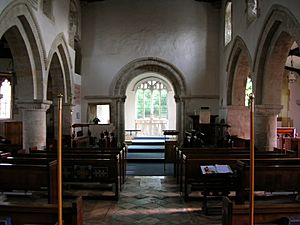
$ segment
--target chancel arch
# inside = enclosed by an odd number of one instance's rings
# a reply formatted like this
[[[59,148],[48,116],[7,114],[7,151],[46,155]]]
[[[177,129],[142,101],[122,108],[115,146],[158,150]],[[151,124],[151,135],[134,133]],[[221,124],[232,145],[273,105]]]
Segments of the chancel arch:
[[[254,82],[255,80],[255,100],[256,104],[255,106],[256,144],[259,149],[269,150],[276,146],[277,132],[276,133],[277,123],[277,117],[282,108],[281,99],[281,92],[285,65],[289,51],[294,41],[297,41],[300,34],[299,23],[291,13],[286,9],[280,6],[274,5],[270,12],[259,40],[259,44],[256,51],[254,67],[255,71]]]
[[[183,134],[184,125],[184,101],[181,97],[185,97],[186,91],[185,82],[183,76],[179,70],[173,65],[161,59],[157,58],[150,58],[143,58],[137,59],[129,63],[120,70],[114,83],[112,88],[113,92],[112,94],[114,97],[119,99],[116,107],[118,116],[117,121],[117,126],[116,126],[119,137],[121,137],[120,140],[124,140],[125,119],[124,118],[124,103],[126,100],[126,92],[129,85],[132,80],[136,77],[142,74],[149,73],[155,73],[160,75],[162,79],[168,80],[174,91],[174,97],[176,104],[176,129],[182,131],[178,138],[181,138]]]

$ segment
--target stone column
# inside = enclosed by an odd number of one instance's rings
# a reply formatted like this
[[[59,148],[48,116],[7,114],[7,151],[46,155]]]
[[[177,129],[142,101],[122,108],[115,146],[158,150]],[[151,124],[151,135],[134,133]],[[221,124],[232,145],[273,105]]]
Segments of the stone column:
[[[181,98],[178,96],[174,96],[176,104],[176,115],[177,119],[176,124],[176,130],[180,131],[179,132],[178,137],[178,144],[181,145],[182,145],[183,141],[185,125],[184,127],[185,118],[184,120],[184,115],[186,115],[185,110],[185,101]]]
[[[226,123],[230,125],[229,131],[230,135],[237,135],[238,137],[246,139],[250,139],[250,110],[248,107],[244,106],[235,106],[231,105],[226,107],[227,113],[226,119]]]
[[[277,116],[280,112],[283,106],[279,105],[255,105],[255,117],[254,121],[255,137],[255,144],[259,151],[273,151],[273,148],[276,147],[277,137]]]
[[[116,131],[118,139],[119,144],[120,144],[124,143],[125,139],[125,116],[124,112],[125,104],[124,106],[125,102],[126,96],[122,97],[117,98],[116,103],[117,103],[116,116],[117,116]]]
[[[52,102],[51,101],[43,100],[24,101],[20,100],[17,103],[19,109],[21,110],[22,114],[23,137],[23,148],[28,152],[30,148],[35,147],[39,150],[42,150],[46,148],[46,112],[49,108]]]
[[[72,117],[73,109],[73,105],[68,103],[64,103],[66,104],[63,104],[63,111],[62,115],[63,117],[63,121],[62,134],[65,135],[71,135],[72,131],[71,127],[72,125]],[[57,109],[57,106],[56,107]],[[57,114],[57,111],[56,112]]]

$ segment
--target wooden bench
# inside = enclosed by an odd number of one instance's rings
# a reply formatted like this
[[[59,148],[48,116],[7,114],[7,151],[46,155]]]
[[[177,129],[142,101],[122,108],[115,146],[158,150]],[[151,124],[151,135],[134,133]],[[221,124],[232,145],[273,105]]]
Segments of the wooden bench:
[[[0,163],[0,190],[5,191],[19,190],[30,191],[39,191],[47,189],[48,195],[48,203],[57,203],[57,160],[48,161],[44,161],[44,162],[31,160],[30,162],[16,163]]]
[[[0,203],[0,217],[10,217],[13,225],[36,224],[48,225],[52,225],[56,224],[58,217],[58,209],[56,204],[10,204],[9,202]],[[82,198],[78,197],[75,202],[71,203],[71,205],[65,205],[64,203],[63,210],[63,220],[65,225],[83,225],[83,211]]]
[[[255,191],[262,191],[273,192],[277,191],[292,192],[300,192],[300,158],[271,158],[269,159],[255,159]],[[242,203],[245,201],[245,198],[250,186],[249,183],[249,160],[242,160],[237,163],[238,182],[237,185],[236,201]]]
[[[77,157],[83,157],[87,158],[90,156],[92,157],[90,158],[101,157],[99,158],[110,157],[111,154],[113,158],[115,154],[119,155],[119,157],[120,167],[119,165],[120,171],[121,179],[120,183],[122,184],[125,183],[127,166],[127,154],[128,150],[127,145],[125,145],[121,148],[87,148],[89,147],[83,148],[63,148],[63,157],[76,157],[75,155],[81,154],[79,155],[82,155]],[[57,153],[56,151],[32,151],[31,154],[33,154],[37,156],[38,157],[56,157]]]
[[[254,219],[256,224],[277,224],[281,221],[283,217],[291,216],[296,217],[300,217],[300,203],[276,203],[278,204],[265,203],[259,202],[261,203],[255,203],[254,214]],[[242,225],[249,224],[249,204],[235,204],[227,197],[223,197],[222,214],[222,225]]]
[[[179,183],[182,169],[183,158],[183,154],[188,155],[197,155],[196,158],[202,157],[206,158],[215,154],[239,154],[243,153],[245,154],[249,154],[249,149],[243,148],[237,147],[239,148],[192,148],[180,147],[174,146],[175,150],[176,159],[174,169],[175,167],[175,172],[177,180],[177,183]]]
[[[121,160],[120,156],[123,155],[119,152],[106,152],[92,151],[94,152],[86,151],[78,151],[74,152],[67,152],[62,154],[62,158],[64,159],[73,158],[77,158],[82,159],[80,158],[91,159],[114,159],[118,158],[119,166],[118,165],[119,171],[120,181],[120,185],[124,183],[125,181],[126,170],[124,162],[124,160]],[[43,151],[45,152],[36,152],[29,154],[18,154],[18,157],[29,158],[48,158],[53,159],[57,158],[57,154],[54,152],[47,152]]]
[[[122,183],[125,183],[127,166],[127,161],[128,147],[126,144],[121,148],[64,148],[63,151],[65,153],[88,153],[92,154],[96,153],[96,154],[100,153],[107,154],[120,154],[120,166],[122,178]]]
[[[94,186],[96,190],[100,184],[106,186],[111,185],[111,189],[114,193],[114,197],[117,199],[119,197],[119,193],[121,189],[120,178],[119,160],[119,156],[117,154],[114,159],[112,158],[108,159],[102,158],[104,159],[97,158],[93,159],[87,158],[65,158],[63,161],[63,179],[64,183],[68,188],[72,185],[84,185],[86,184]]]
[[[180,192],[182,192],[184,186],[188,186],[184,183],[189,183],[189,179],[193,180],[199,170],[200,165],[210,165],[209,161],[214,164],[229,164],[234,171],[236,168],[236,160],[246,160],[250,158],[249,150],[233,150],[215,151],[217,150],[210,151],[204,150],[206,151],[201,151],[197,152],[193,151],[191,152],[187,151],[180,153],[180,160],[178,164],[177,180],[179,184]],[[255,155],[256,158],[261,158],[261,159],[277,157],[290,157],[285,154],[278,152],[268,152],[256,152]],[[290,159],[294,159],[291,154]],[[184,195],[186,198],[186,193],[184,190]],[[199,177],[196,179],[200,179]]]
[[[69,187],[76,186],[78,187],[87,186],[91,187],[96,190],[99,189],[99,186],[110,186],[115,198],[118,198],[121,187],[121,180],[119,164],[119,154],[111,155],[112,154],[107,155],[99,154],[94,155],[84,154],[67,154],[67,158],[65,154],[64,155],[62,163],[63,181],[64,186],[68,188]],[[45,153],[27,154],[17,157],[8,157],[5,162],[15,162],[19,163],[43,160],[49,161],[53,160],[56,156],[56,154]]]
[[[12,154],[13,155],[17,154],[18,151],[22,149],[22,145],[16,144],[10,144],[0,143],[0,151],[4,152],[8,152]]]
[[[4,152],[0,151],[0,159],[3,158],[10,156],[11,156],[11,153],[9,152]]]

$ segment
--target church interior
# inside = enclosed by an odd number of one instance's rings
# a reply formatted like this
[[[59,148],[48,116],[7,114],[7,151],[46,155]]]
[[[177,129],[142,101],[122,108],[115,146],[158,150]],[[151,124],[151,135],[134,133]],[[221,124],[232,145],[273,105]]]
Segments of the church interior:
[[[7,225],[98,225],[169,224],[237,225],[272,224],[283,225],[300,223],[300,49],[300,2],[294,0],[60,0],[0,0],[0,224]]]

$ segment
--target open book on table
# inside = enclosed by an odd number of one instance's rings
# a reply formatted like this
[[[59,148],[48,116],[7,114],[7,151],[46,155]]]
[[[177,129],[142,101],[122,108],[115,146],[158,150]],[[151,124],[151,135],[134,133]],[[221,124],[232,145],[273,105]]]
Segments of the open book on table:
[[[217,164],[215,165],[206,165],[200,166],[201,168],[202,174],[209,174],[220,173],[218,174],[227,173],[233,173],[233,172],[229,165],[223,165]]]

